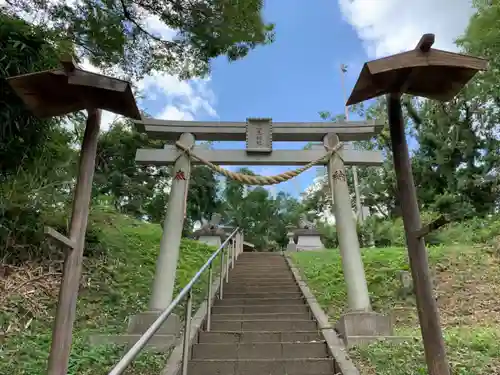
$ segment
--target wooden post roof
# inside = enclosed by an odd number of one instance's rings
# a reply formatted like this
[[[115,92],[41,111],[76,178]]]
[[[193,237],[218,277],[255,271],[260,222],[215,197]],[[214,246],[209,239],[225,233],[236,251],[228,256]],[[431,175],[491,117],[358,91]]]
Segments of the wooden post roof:
[[[8,78],[9,84],[30,110],[37,116],[42,118],[63,115],[80,110],[91,109],[102,109],[137,120],[142,119],[139,111],[129,82],[84,70],[78,67],[71,57],[65,57],[60,60],[63,68],[21,75]]]
[[[446,101],[454,97],[463,87],[478,71],[487,69],[487,60],[479,58],[431,48],[435,39],[434,34],[424,34],[414,50],[390,56],[365,63],[346,105],[352,105],[388,93],[405,93],[437,100]]]

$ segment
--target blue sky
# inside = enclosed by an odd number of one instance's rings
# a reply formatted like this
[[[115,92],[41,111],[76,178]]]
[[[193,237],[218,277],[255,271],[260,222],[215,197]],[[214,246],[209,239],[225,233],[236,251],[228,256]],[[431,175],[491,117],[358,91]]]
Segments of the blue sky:
[[[247,57],[231,64],[224,57],[213,61],[211,77],[183,82],[174,77],[163,74],[154,74],[137,83],[147,98],[139,102],[140,107],[156,117],[173,120],[201,120],[244,121],[248,117],[270,117],[275,121],[320,121],[318,111],[327,110],[335,114],[343,113],[344,100],[341,87],[340,63],[347,64],[346,87],[349,95],[364,62],[413,48],[423,33],[434,32],[436,36],[435,48],[455,50],[453,40],[463,32],[473,11],[469,0],[421,0],[417,3],[404,0],[321,0],[307,1],[301,0],[269,1],[265,1],[264,18],[276,24],[276,40],[274,44],[251,51]],[[275,191],[283,190],[297,195],[312,183],[317,171],[311,170],[289,182],[278,185]],[[158,19],[151,17],[146,20],[147,27],[165,37],[171,37],[174,32],[165,28]],[[254,167],[254,171],[268,176],[279,173],[290,168],[270,167]],[[300,149],[304,144],[288,143],[273,146],[277,148]],[[245,148],[243,143],[229,142],[214,147],[235,148]]]
[[[348,63],[350,68],[348,72],[346,86],[350,88],[355,82],[359,68],[367,57],[355,31],[347,22],[343,21],[337,2],[329,0],[315,0],[315,7],[302,0],[287,0],[287,7],[283,7],[283,3],[278,1],[268,1],[264,13],[266,20],[276,23],[276,41],[272,45],[258,48],[242,60],[230,64],[222,57],[213,64],[212,86],[217,95],[217,111],[221,119],[243,121],[248,117],[270,117],[275,121],[320,121],[318,111],[328,110],[334,113],[343,113],[343,96],[341,88],[340,63]],[[296,181],[280,184],[276,190],[284,190],[295,195],[309,186],[317,172],[313,169],[296,178]],[[281,173],[290,167],[253,167],[254,172],[266,175]],[[302,148],[304,143],[279,144],[279,148]],[[245,147],[241,142],[237,147]],[[351,67],[350,62],[356,62]]]

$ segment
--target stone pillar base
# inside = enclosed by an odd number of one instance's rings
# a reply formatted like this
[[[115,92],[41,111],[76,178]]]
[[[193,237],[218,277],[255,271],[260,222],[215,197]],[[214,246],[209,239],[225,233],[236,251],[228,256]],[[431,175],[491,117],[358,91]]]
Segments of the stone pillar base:
[[[286,250],[290,252],[294,252],[297,251],[297,247],[295,243],[288,243],[286,249]]]
[[[394,336],[393,334],[392,319],[388,316],[376,312],[354,311],[352,312],[348,312],[342,315],[336,325],[335,328],[339,334],[344,340],[347,347],[366,345],[373,342],[381,340],[388,340],[400,342],[413,338]]]
[[[213,246],[218,248],[220,247],[222,243],[221,238],[220,236],[200,236],[198,239],[198,241],[206,243],[208,245]]]
[[[321,240],[321,236],[319,234],[317,235],[299,235],[298,238],[296,247],[297,251],[320,250],[324,250],[324,246]]]
[[[153,311],[147,311],[133,316],[129,317],[129,322],[126,334],[118,335],[94,335],[89,338],[92,345],[102,345],[113,344],[131,346],[137,342],[141,336],[159,316],[161,312]],[[179,335],[181,330],[181,323],[179,317],[172,313],[170,316],[146,345],[146,349],[157,351],[167,351],[176,344]]]

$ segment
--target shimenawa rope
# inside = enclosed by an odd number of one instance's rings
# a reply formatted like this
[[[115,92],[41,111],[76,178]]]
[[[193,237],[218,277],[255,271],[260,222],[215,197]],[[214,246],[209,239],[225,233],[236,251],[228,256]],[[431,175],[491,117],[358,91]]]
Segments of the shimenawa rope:
[[[289,180],[297,176],[325,159],[330,159],[335,153],[339,158],[338,151],[344,145],[341,141],[334,147],[330,149],[321,157],[295,170],[285,172],[281,174],[273,176],[257,176],[242,174],[243,173],[232,172],[212,163],[197,155],[192,151],[192,147],[187,147],[178,141],[174,144],[190,157],[196,159],[216,172],[234,180],[249,185],[257,185],[261,186],[278,184]]]

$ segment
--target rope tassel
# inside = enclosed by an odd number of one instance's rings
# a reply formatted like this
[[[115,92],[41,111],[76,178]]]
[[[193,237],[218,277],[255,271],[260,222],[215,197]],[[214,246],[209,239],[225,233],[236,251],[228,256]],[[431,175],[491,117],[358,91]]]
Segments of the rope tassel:
[[[248,185],[261,186],[278,184],[282,182],[285,182],[299,175],[325,159],[330,159],[335,154],[340,157],[338,154],[338,150],[342,149],[343,143],[339,142],[336,146],[331,149],[327,150],[326,154],[319,158],[310,162],[307,164],[295,170],[285,172],[281,174],[273,176],[257,176],[242,174],[243,173],[232,172],[212,163],[197,155],[193,152],[191,148],[185,146],[178,141],[174,144],[190,157],[197,160],[219,174],[231,179]]]

